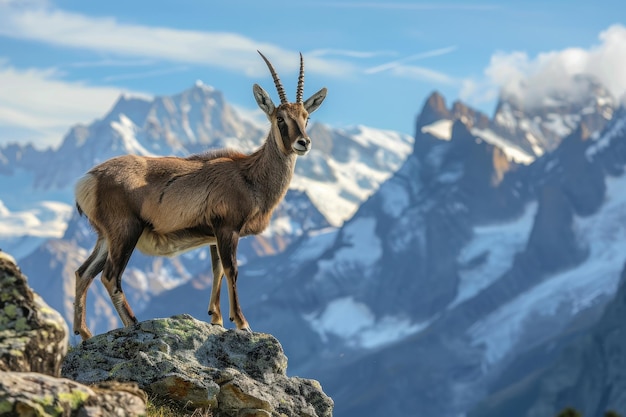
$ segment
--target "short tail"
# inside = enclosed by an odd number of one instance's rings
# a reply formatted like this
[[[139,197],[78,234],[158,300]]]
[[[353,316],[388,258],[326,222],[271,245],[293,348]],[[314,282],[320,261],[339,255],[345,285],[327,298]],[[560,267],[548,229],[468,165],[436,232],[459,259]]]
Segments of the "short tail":
[[[75,204],[78,212],[81,217],[82,215],[83,217],[84,213],[82,209],[78,203],[77,201]]]

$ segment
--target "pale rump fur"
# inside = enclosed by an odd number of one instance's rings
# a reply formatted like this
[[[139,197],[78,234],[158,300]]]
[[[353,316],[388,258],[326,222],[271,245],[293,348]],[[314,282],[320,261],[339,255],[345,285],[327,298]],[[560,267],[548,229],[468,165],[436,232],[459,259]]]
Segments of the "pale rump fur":
[[[221,278],[225,274],[228,282],[230,317],[239,329],[251,330],[240,308],[236,289],[237,271],[236,249],[239,237],[261,233],[268,225],[272,213],[285,194],[292,178],[297,156],[309,152],[310,142],[305,130],[309,114],[320,106],[326,95],[326,89],[322,89],[302,103],[303,64],[302,59],[296,104],[287,102],[279,80],[270,63],[263,57],[270,69],[281,98],[281,104],[276,107],[262,87],[254,86],[255,99],[270,121],[271,127],[265,143],[255,152],[249,155],[230,150],[219,150],[185,158],[126,155],[113,158],[93,168],[76,183],[77,210],[86,215],[99,237],[91,255],[76,272],[76,290],[74,331],[84,339],[91,337],[85,318],[86,292],[94,277],[102,271],[102,280],[124,325],[128,326],[137,322],[121,288],[122,274],[135,247],[147,255],[170,256],[205,245],[210,245],[214,280],[209,307],[212,324],[223,325],[219,304]]]

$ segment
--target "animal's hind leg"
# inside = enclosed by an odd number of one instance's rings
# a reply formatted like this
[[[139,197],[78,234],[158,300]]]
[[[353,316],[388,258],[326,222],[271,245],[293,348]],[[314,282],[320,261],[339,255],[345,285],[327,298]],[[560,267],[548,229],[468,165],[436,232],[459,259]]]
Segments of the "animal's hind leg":
[[[122,290],[121,283],[123,272],[142,232],[143,228],[139,222],[130,222],[126,225],[125,232],[125,240],[121,241],[111,241],[109,245],[109,253],[105,263],[101,280],[108,292],[112,302],[120,318],[125,326],[130,326],[138,322]]]
[[[212,267],[213,279],[211,296],[208,308],[208,313],[211,317],[211,324],[216,325],[223,326],[223,320],[220,307],[220,295],[222,278],[224,273],[220,257],[219,256],[217,246],[211,244],[210,248]]]
[[[238,329],[252,332],[248,323],[241,310],[239,302],[236,284],[238,273],[237,261],[236,256],[239,236],[237,232],[217,229],[216,234],[219,254],[226,277],[228,287],[229,301],[230,306],[229,315],[230,320],[234,322]]]
[[[92,336],[86,324],[86,299],[87,291],[95,276],[102,271],[107,257],[108,250],[107,243],[102,237],[98,237],[96,244],[91,254],[75,273],[76,280],[75,285],[74,318],[73,329],[75,334],[80,335],[84,341]]]

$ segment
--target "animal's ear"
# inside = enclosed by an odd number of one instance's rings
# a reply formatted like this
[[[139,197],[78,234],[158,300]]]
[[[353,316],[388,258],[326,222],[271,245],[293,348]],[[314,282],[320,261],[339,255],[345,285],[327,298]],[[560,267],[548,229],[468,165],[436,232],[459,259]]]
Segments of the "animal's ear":
[[[304,107],[309,114],[315,111],[322,103],[326,97],[327,92],[327,88],[323,88],[314,94],[304,102]]]
[[[264,112],[268,118],[272,115],[276,107],[275,106],[268,93],[261,87],[258,84],[254,84],[253,89],[253,93],[256,101],[259,106]]]

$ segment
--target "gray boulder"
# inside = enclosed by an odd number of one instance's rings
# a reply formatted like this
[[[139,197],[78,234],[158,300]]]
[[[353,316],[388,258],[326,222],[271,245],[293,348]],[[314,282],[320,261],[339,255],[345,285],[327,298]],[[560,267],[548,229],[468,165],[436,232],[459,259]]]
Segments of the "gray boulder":
[[[26,277],[22,274],[12,256],[0,251],[0,344],[0,415],[50,417],[54,416],[97,417],[132,417],[146,414],[146,395],[134,384],[113,383],[96,385],[88,387],[70,380],[59,378],[62,360],[68,349],[68,331],[66,323],[58,312],[50,308],[28,285]]]
[[[118,417],[131,417],[145,415],[146,403],[146,394],[131,384],[114,384],[110,386],[94,386],[88,387],[70,380],[37,373],[5,372],[0,372],[0,415],[22,416],[26,417],[35,416]]]
[[[143,322],[131,327],[118,329],[89,339],[68,354],[62,366],[62,375],[79,382],[91,384],[106,381],[136,382],[139,386],[153,396],[166,400],[172,400],[191,408],[209,408],[215,416],[306,416],[313,417],[332,416],[333,401],[325,395],[317,381],[286,376],[287,359],[278,340],[267,334],[229,330],[197,320],[188,315],[180,315],[165,319],[156,319]]]
[[[60,373],[61,361],[68,349],[68,328],[60,313],[50,308],[28,285],[26,278],[9,255],[0,251],[0,286],[2,290],[0,294],[0,371],[37,372],[57,377]]]

